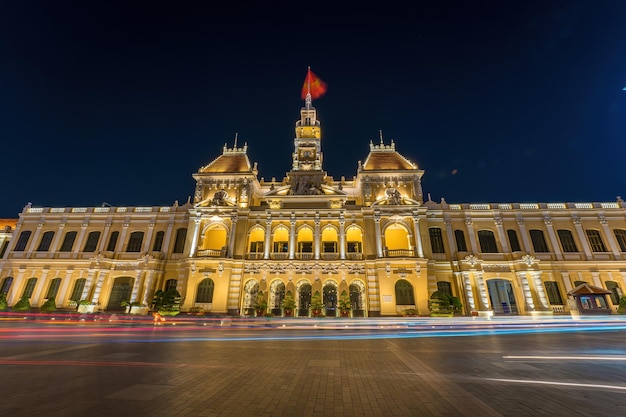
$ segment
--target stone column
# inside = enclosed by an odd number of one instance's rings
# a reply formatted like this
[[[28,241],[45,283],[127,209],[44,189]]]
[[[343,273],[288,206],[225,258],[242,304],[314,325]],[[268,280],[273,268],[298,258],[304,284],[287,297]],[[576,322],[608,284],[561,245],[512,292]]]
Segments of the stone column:
[[[481,298],[482,307],[486,310],[491,310],[492,308],[490,305],[487,288],[482,271],[474,271],[474,273],[477,284]]]
[[[150,246],[154,230],[155,225],[155,221],[150,221],[148,231],[144,241],[142,245],[141,252],[144,253],[148,253],[150,250]]]
[[[89,269],[85,284],[80,300],[87,300],[92,287],[94,284],[94,276],[96,272],[94,269]]]
[[[561,274],[562,280],[564,284],[566,292],[566,297],[567,295],[567,293],[573,289],[570,277],[569,276],[569,272],[565,271],[562,271]]]
[[[599,220],[602,226],[604,233],[615,258],[616,259],[620,259],[621,255],[620,247],[619,246],[614,235],[610,229],[608,225],[608,220],[603,216],[599,216]]]
[[[123,223],[122,233],[121,231],[118,242],[116,242],[116,244],[115,253],[124,251],[124,245],[126,241],[126,235],[128,231],[129,226],[131,225],[127,221]]]
[[[201,217],[197,216],[193,218],[193,222],[192,239],[189,255],[190,259],[196,256],[198,243],[198,239],[200,231]],[[168,224],[168,232],[169,230],[170,232],[171,228]]]
[[[81,230],[76,240],[76,247],[79,248],[79,252],[83,247],[83,243],[88,225],[89,227],[88,219],[85,219],[81,225]]]
[[[381,228],[380,224],[381,218],[380,212],[376,211],[374,214],[375,228],[375,232],[377,251],[377,257],[379,258],[383,258],[384,256],[383,251],[383,247],[381,235]]]
[[[539,300],[541,304],[544,309],[549,309],[549,302],[547,298],[541,277],[541,271],[529,271],[529,272],[533,279],[534,284]]]
[[[236,231],[236,226],[238,221],[238,217],[237,213],[233,211],[233,212],[230,217],[231,221],[231,231],[230,229],[228,248],[226,256],[228,258],[233,258],[235,241]]]
[[[291,213],[290,221],[289,242],[289,248],[288,246],[289,254],[289,259],[294,259],[295,257],[296,241],[296,218],[295,213]]]
[[[526,230],[524,221],[522,218],[518,218],[516,221],[518,225],[520,232],[522,248],[523,251],[527,253],[534,253],[534,249],[529,240],[529,236]]]
[[[585,259],[590,259],[593,257],[586,235],[583,230],[582,226],[582,222],[580,218],[574,217],[572,220],[574,224],[577,235],[581,243],[584,252],[587,258]]]
[[[452,228],[452,223],[451,219],[446,217],[444,221],[448,243],[448,248],[450,255],[451,259],[456,259],[457,252],[457,248],[454,234]]]
[[[496,216],[494,220],[498,234],[499,240],[502,248],[502,252],[506,254],[510,253],[510,250],[508,240],[505,231],[503,227],[503,222],[501,218],[502,217]]]
[[[471,252],[475,254],[476,254],[481,252],[477,243],[476,237],[473,226],[473,220],[468,216],[465,220],[466,225],[468,230],[468,236],[470,244]]]
[[[110,235],[110,228],[112,224],[110,220],[107,220],[105,224],[104,230],[101,236],[100,241],[97,248],[97,251],[100,252],[104,251],[106,245]]]
[[[32,239],[27,249],[27,257],[30,257],[32,252],[34,251],[37,244],[38,244],[42,228],[45,222],[41,221],[37,224],[37,228],[35,232],[32,237]]]
[[[320,220],[319,213],[317,212],[315,213],[314,222],[314,259],[319,260],[320,258],[320,239],[321,241],[320,232]]]
[[[47,281],[46,279],[49,272],[49,268],[45,267],[42,271],[41,277],[38,280],[33,293],[30,299],[32,304],[35,306],[39,306],[42,304],[39,301]]]
[[[419,223],[419,215],[417,210],[412,212],[412,217],[414,228],[414,237],[415,241],[416,253],[417,257],[422,258],[424,257],[423,248],[423,244],[421,238]]]
[[[548,216],[544,216],[544,222],[546,226],[551,244],[557,260],[563,260],[563,255],[552,223],[552,219]]]
[[[464,287],[467,298],[467,300],[470,311],[477,311],[476,307],[470,275],[469,271],[463,271],[462,274]]]
[[[347,259],[346,258],[346,248],[345,223],[345,219],[344,212],[342,211],[339,216],[339,256],[341,260]]]
[[[136,273],[136,276],[134,280],[132,289],[131,293],[130,302],[134,302],[138,301],[139,297],[139,292],[141,288],[143,283],[143,279],[144,275],[142,270],[138,269]]]
[[[93,303],[99,303],[102,289],[105,280],[109,272],[107,271],[95,271],[98,275],[95,286],[93,295],[91,301]]]
[[[268,213],[266,220],[265,235],[264,234],[265,239],[264,250],[264,259],[269,259],[270,257],[272,233],[272,225],[271,214]],[[291,247],[290,249],[290,254],[291,252]]]
[[[59,228],[54,237],[49,250],[52,254],[58,251],[58,247],[64,230],[65,224],[66,226],[65,222],[63,222],[59,224]]]
[[[154,271],[149,269],[146,274],[147,276],[145,280],[145,284],[143,288],[143,293],[140,301],[142,305],[146,305],[150,306],[151,302],[152,302],[151,298],[151,293],[153,293],[152,288],[153,287]]]

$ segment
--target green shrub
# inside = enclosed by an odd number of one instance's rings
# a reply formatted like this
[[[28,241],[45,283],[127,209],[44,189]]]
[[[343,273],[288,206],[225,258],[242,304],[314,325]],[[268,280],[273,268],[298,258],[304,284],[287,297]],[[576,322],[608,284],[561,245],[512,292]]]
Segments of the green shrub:
[[[619,300],[619,305],[617,311],[620,314],[626,314],[626,296],[622,296]]]
[[[31,308],[29,297],[22,297],[12,308],[13,311],[29,311]]]
[[[49,297],[40,308],[41,313],[48,313],[56,311],[56,306],[55,297]]]
[[[7,311],[8,309],[8,304],[5,293],[0,293],[0,311]]]

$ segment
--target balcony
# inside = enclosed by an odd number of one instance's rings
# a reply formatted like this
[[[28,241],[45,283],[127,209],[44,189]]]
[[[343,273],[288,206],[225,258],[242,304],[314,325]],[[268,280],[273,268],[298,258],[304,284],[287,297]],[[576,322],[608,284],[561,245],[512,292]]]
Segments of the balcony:
[[[258,260],[263,259],[264,254],[262,253],[264,252],[251,252],[246,254],[246,259],[253,260]]]
[[[321,254],[321,259],[324,260],[335,260],[339,259],[339,254],[334,252],[327,252]]]
[[[201,250],[197,250],[196,257],[204,257],[217,258],[221,258],[225,257],[226,251],[225,249],[218,250],[210,249],[205,249]]]
[[[270,258],[274,260],[284,260],[288,259],[289,255],[288,252],[273,252],[270,254]]]
[[[385,257],[414,257],[414,250],[408,249],[386,249],[384,253]]]
[[[310,252],[298,252],[300,253],[295,253],[295,259],[302,260],[310,260],[314,259],[314,254]]]
[[[347,260],[362,260],[363,258],[363,253],[359,252],[349,252],[345,254]]]

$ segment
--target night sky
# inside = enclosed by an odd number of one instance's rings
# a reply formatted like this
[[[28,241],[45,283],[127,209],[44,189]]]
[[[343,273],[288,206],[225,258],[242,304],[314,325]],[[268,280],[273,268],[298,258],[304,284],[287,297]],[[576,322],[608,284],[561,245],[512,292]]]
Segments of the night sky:
[[[352,7],[322,2],[217,2],[0,1],[0,139],[2,178],[0,193],[0,217],[16,217],[26,203],[48,207],[115,205],[142,206],[182,204],[195,192],[192,174],[221,154],[224,143],[232,147],[236,132],[239,146],[247,141],[249,159],[259,164],[259,177],[282,179],[290,169],[295,125],[302,103],[300,92],[308,66],[329,85],[327,93],[313,102],[321,122],[324,168],[331,177],[351,179],[368,154],[370,142],[395,141],[397,151],[424,169],[423,190],[437,202],[443,197],[450,203],[615,201],[617,195],[626,197],[626,90],[626,1],[418,1],[399,6],[390,1]]]

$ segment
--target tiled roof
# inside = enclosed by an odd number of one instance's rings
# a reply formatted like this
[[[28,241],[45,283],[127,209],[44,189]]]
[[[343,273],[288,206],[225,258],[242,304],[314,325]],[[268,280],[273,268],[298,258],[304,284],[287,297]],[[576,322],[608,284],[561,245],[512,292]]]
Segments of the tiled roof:
[[[569,291],[568,295],[580,295],[601,294],[612,294],[609,290],[602,288],[594,286],[585,283],[579,285],[575,288]]]
[[[200,169],[200,173],[244,173],[251,172],[251,166],[248,158],[245,153],[237,153],[233,154],[223,154],[206,166]]]
[[[362,167],[362,170],[368,171],[373,170],[413,170],[418,168],[416,164],[413,164],[401,155],[395,151],[391,152],[387,151],[382,152],[372,151],[369,154],[365,162]]]

